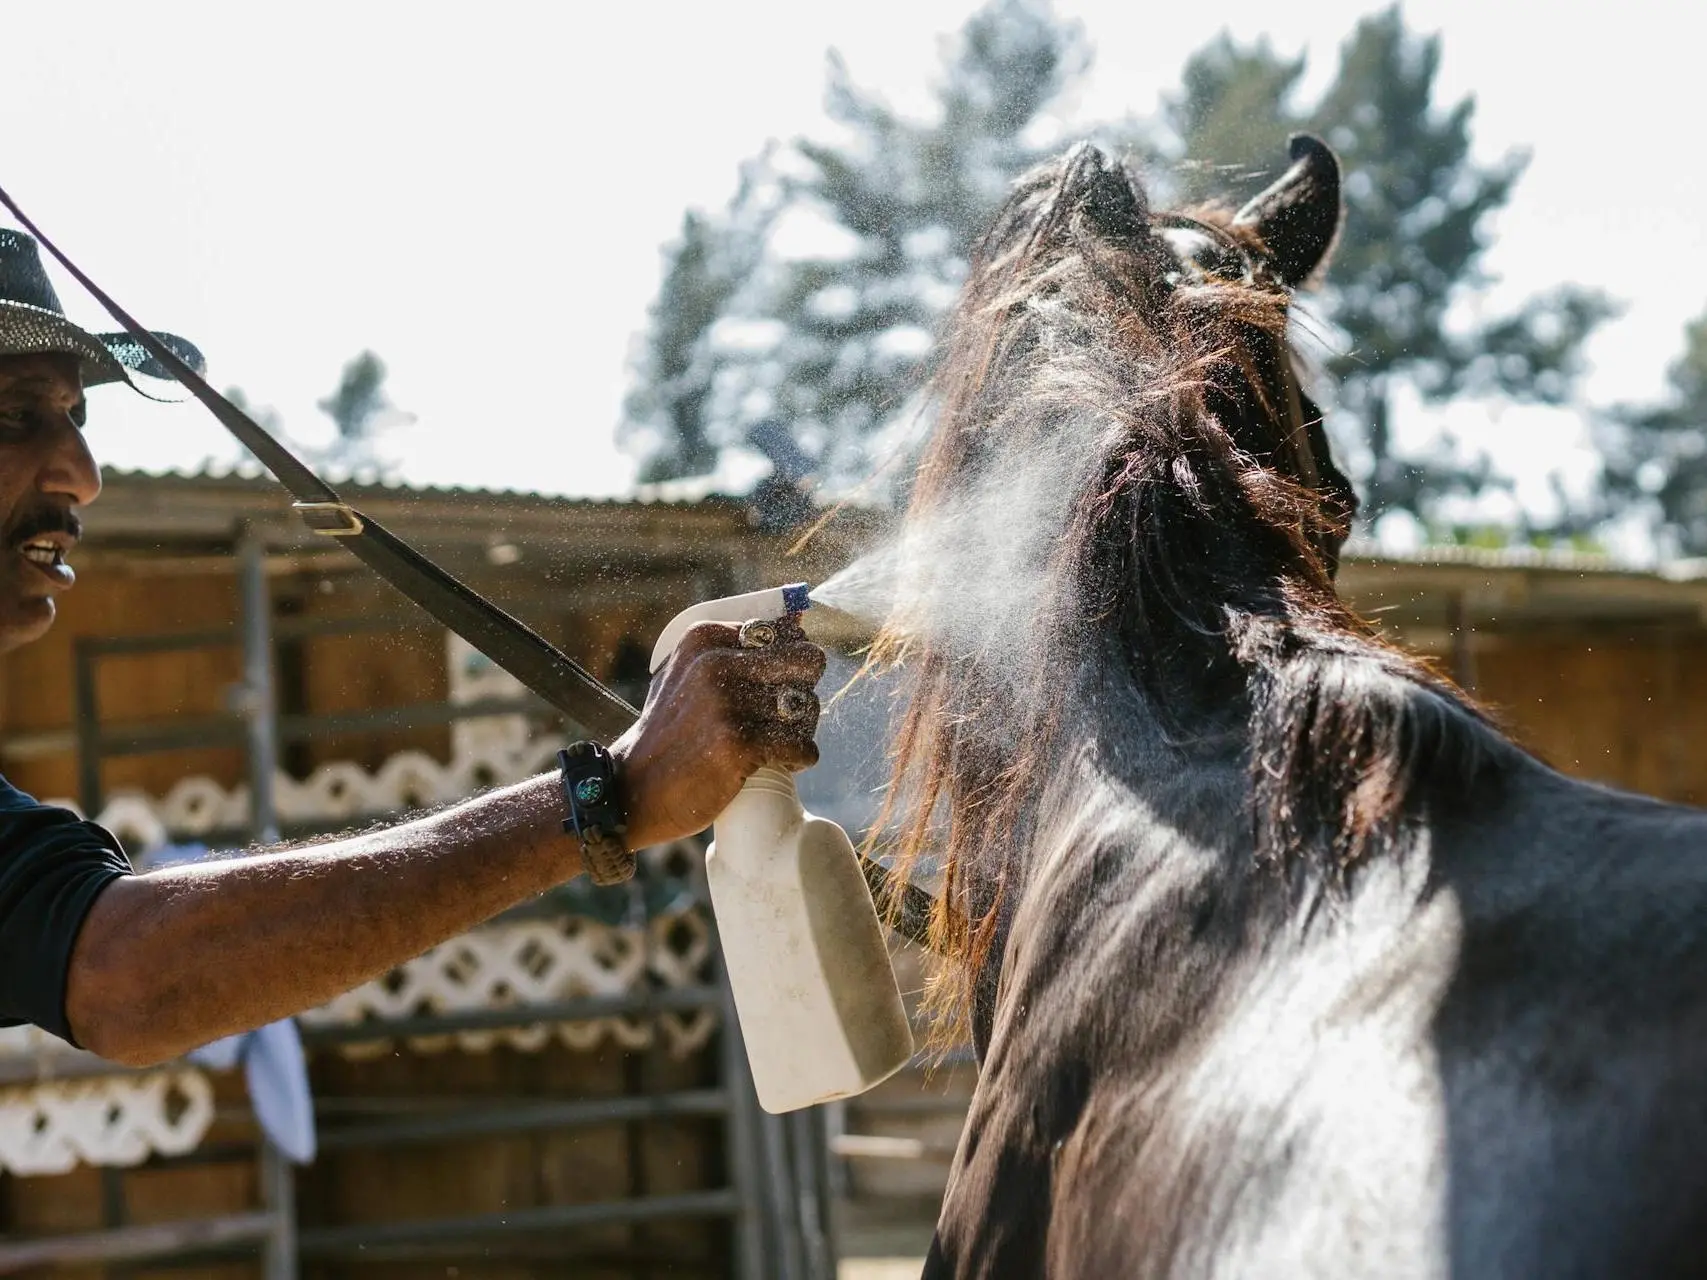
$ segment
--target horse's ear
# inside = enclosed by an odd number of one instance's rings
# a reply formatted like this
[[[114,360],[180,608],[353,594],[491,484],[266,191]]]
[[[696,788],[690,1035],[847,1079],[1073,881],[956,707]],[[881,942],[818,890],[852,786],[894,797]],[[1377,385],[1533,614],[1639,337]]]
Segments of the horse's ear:
[[[1340,166],[1336,156],[1324,142],[1312,135],[1298,134],[1289,139],[1289,152],[1294,163],[1277,181],[1256,196],[1234,217],[1235,225],[1254,227],[1266,245],[1272,264],[1287,286],[1298,286],[1323,267],[1337,235],[1341,217]]]

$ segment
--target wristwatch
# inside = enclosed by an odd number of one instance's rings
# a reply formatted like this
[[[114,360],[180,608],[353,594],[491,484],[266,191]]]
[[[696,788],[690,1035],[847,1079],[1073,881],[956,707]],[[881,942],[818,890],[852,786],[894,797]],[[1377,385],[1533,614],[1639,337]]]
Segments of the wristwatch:
[[[627,825],[614,758],[600,743],[581,740],[558,752],[562,789],[569,816],[563,823],[563,830],[579,837],[588,869],[594,884],[605,885],[620,883],[634,876],[636,857],[626,846]]]

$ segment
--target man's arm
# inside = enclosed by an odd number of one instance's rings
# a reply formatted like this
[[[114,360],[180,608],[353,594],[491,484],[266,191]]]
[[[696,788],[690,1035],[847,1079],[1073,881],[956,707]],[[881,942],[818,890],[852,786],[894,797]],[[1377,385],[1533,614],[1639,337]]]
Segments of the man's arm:
[[[556,776],[545,775],[398,826],[298,849],[163,870],[114,880],[91,907],[74,947],[66,991],[66,1014],[80,1044],[109,1059],[137,1065],[165,1060],[209,1041],[310,1008],[583,871],[579,844],[561,831],[564,809]],[[823,652],[797,638],[763,651],[738,651],[731,626],[700,624],[657,678],[638,724],[612,747],[629,816],[631,847],[642,847],[702,831],[760,764],[799,769],[816,762],[815,717],[783,725],[773,714],[781,686],[810,687],[823,672]]]

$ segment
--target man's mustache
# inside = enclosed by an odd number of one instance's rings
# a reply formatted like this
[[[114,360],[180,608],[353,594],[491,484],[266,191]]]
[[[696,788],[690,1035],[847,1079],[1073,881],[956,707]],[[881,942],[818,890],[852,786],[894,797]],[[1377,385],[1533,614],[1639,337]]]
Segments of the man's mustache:
[[[81,519],[76,513],[67,509],[49,507],[29,513],[15,525],[8,540],[8,544],[15,547],[44,534],[59,533],[68,534],[73,540],[80,540],[83,528]]]

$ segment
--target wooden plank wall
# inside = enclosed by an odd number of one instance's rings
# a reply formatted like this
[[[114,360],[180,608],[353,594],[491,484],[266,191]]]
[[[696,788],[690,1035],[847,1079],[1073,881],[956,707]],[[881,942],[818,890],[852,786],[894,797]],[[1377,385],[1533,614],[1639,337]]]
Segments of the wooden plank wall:
[[[71,729],[73,725],[74,642],[77,637],[107,637],[219,628],[232,625],[238,609],[234,576],[130,576],[111,572],[92,576],[60,600],[58,619],[46,638],[0,659],[1,713],[7,733]],[[233,649],[134,655],[104,659],[98,671],[97,696],[103,720],[111,723],[216,715],[225,709],[228,689],[241,677],[240,655]],[[241,750],[211,748],[115,759],[103,771],[107,788],[140,787],[158,794],[180,777],[206,773],[229,786],[243,777],[244,764]],[[17,785],[39,796],[77,796],[77,771],[75,755],[62,754],[7,768],[7,776]]]
[[[346,634],[316,635],[275,645],[281,711],[308,714],[338,714],[445,700],[449,691],[444,632],[423,615],[418,615],[386,585],[362,573],[332,578],[289,580],[275,585],[274,595],[279,616],[317,621],[345,618],[398,617],[401,624],[382,630],[359,630]],[[402,750],[419,750],[442,762],[449,757],[450,726],[432,726],[406,730],[326,735],[283,752],[281,759],[299,777],[330,761],[351,761],[371,771]],[[287,696],[286,684],[294,678],[299,686]]]
[[[489,1213],[691,1191],[724,1185],[720,1125],[712,1119],[591,1128],[381,1149],[334,1151],[298,1176],[299,1221],[303,1229]],[[715,1082],[711,1055],[676,1062],[660,1049],[641,1053],[608,1048],[582,1054],[554,1044],[535,1054],[502,1048],[483,1053],[389,1054],[367,1061],[351,1061],[326,1052],[314,1056],[313,1084],[317,1099],[363,1097],[397,1104],[495,1106],[507,1100],[589,1098],[649,1090],[711,1087]],[[485,1241],[494,1257],[448,1258],[435,1267],[418,1260],[388,1264],[357,1258],[312,1262],[303,1268],[309,1280],[396,1280],[457,1269],[458,1276],[490,1280],[524,1280],[569,1274],[594,1280],[629,1280],[654,1271],[691,1280],[725,1274],[728,1230],[716,1222],[676,1222],[559,1232],[531,1242],[535,1252],[557,1260],[504,1259],[504,1242]]]
[[[1562,772],[1684,803],[1707,804],[1707,637],[1701,631],[1656,628],[1627,631],[1599,628],[1592,631],[1488,638],[1475,658],[1477,694],[1491,706],[1518,739]]]
[[[302,1230],[447,1218],[700,1190],[725,1185],[720,1122],[712,1119],[687,1119],[380,1148],[328,1150],[297,1176],[298,1219]],[[324,1107],[366,1099],[401,1115],[404,1109],[495,1107],[517,1101],[624,1096],[644,1085],[650,1092],[715,1085],[711,1055],[676,1062],[662,1050],[631,1052],[609,1047],[585,1054],[554,1044],[534,1054],[501,1047],[488,1052],[390,1053],[359,1061],[322,1051],[311,1058],[313,1091]],[[130,1226],[253,1210],[260,1204],[256,1165],[243,1151],[253,1140],[240,1072],[214,1077],[223,1115],[198,1154],[181,1161],[155,1161],[142,1168],[107,1172],[85,1166],[62,1176],[0,1179],[5,1230],[26,1236],[98,1230],[114,1208]],[[540,1280],[569,1274],[591,1280],[708,1279],[728,1275],[728,1227],[713,1220],[594,1227],[528,1239],[492,1239],[434,1258],[335,1257],[303,1260],[303,1280],[399,1280],[428,1275],[477,1280]],[[258,1263],[246,1259],[146,1269],[163,1280],[257,1280]],[[117,1280],[134,1272],[90,1266],[54,1272],[78,1280]],[[215,1164],[208,1154],[223,1147],[233,1155]]]
[[[157,1163],[131,1170],[106,1170],[83,1166],[58,1176],[0,1179],[6,1233],[23,1237],[77,1234],[122,1225],[145,1225],[183,1219],[187,1216],[209,1217],[253,1211],[260,1203],[258,1164],[240,1155],[234,1162],[207,1160],[208,1148],[250,1136],[251,1125],[218,1119],[198,1160],[164,1165]],[[256,1280],[260,1269],[246,1260],[165,1270],[155,1273],[176,1280]],[[240,1071],[212,1077],[220,1114],[242,1114],[248,1110]],[[125,1274],[123,1269],[86,1265],[53,1269],[51,1275],[64,1280],[108,1280]]]
[[[104,566],[63,599],[60,618],[46,638],[0,660],[0,726],[6,733],[69,732],[74,726],[74,646],[76,639],[232,629],[230,647],[105,656],[98,663],[97,691],[102,721],[107,725],[215,716],[225,712],[230,689],[241,679],[237,585],[231,573],[130,575]],[[363,573],[285,579],[272,584],[279,619],[388,618],[389,627],[279,641],[275,683],[284,713],[334,714],[443,701],[448,693],[444,632],[385,585]],[[647,588],[591,599],[566,594],[562,603],[531,611],[528,619],[539,631],[605,679],[617,674],[619,653],[648,654],[653,637],[688,597],[681,583],[667,577]],[[105,790],[136,789],[161,796],[183,777],[206,775],[229,787],[246,779],[245,753],[237,747],[206,747],[108,759],[101,770]],[[448,725],[401,730],[350,732],[324,736],[282,753],[285,766],[300,777],[326,761],[352,761],[372,770],[401,750],[420,750],[442,761],[448,758],[451,738]],[[6,777],[27,791],[42,797],[77,797],[78,777],[74,753],[5,762]]]

